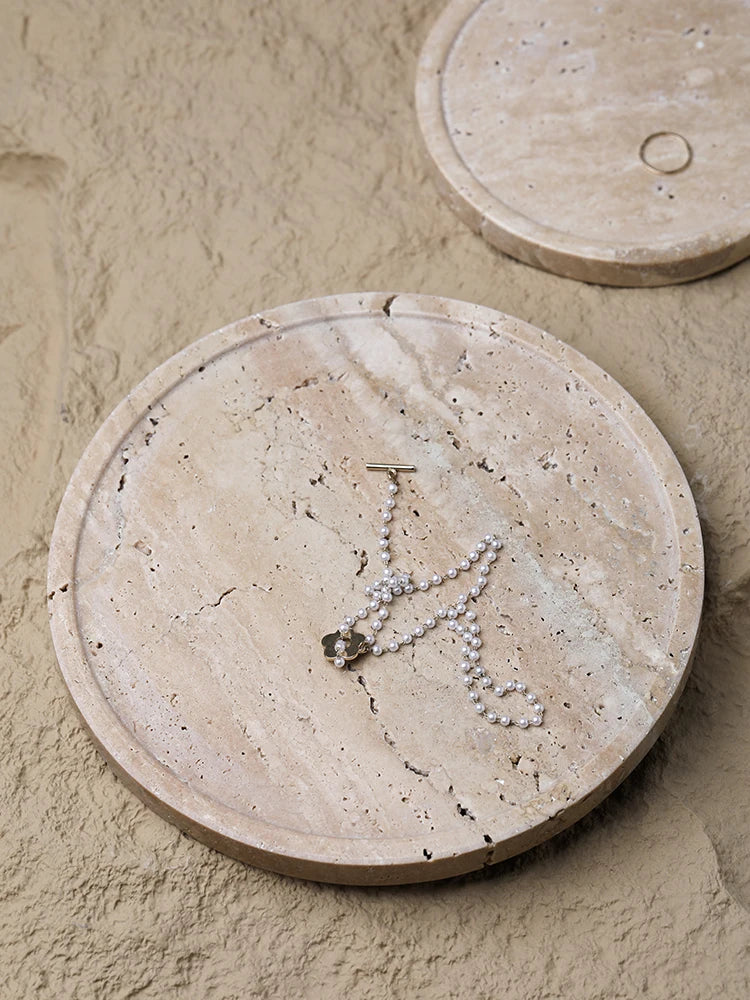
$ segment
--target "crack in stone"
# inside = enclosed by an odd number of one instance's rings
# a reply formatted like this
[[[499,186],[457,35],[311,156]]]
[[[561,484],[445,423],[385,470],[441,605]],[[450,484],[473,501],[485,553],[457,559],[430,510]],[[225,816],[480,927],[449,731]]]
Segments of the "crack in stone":
[[[382,311],[389,319],[391,316],[391,309],[393,304],[399,295],[393,294],[388,297],[385,301],[382,307]]]
[[[362,674],[357,674],[357,681],[364,689],[369,699],[369,705],[371,713],[375,716],[380,712],[375,698],[371,694],[367,686],[366,680]]]
[[[419,768],[414,765],[410,764],[410,762],[404,759],[405,768],[418,775],[425,777],[429,777],[430,772]]]
[[[219,607],[225,598],[236,590],[236,587],[231,587],[224,591],[215,602],[210,602],[203,605],[195,612],[193,614],[197,615],[207,608],[214,608]]]
[[[276,322],[270,320],[259,314],[251,318],[255,318],[260,325],[269,330],[278,330],[280,325]]]
[[[399,761],[404,765],[404,768],[421,777],[429,778],[430,772],[411,763],[400,755],[395,741],[384,728],[383,733],[384,741],[394,752]]]
[[[458,814],[464,818],[466,818],[473,822],[476,822],[476,817],[470,809],[462,805],[455,792],[453,784],[450,784],[447,790],[448,794],[456,800],[456,807]]]
[[[471,811],[468,807],[462,806],[460,802],[457,802],[457,810],[459,814],[463,817],[468,817],[471,821],[476,821],[476,817]]]

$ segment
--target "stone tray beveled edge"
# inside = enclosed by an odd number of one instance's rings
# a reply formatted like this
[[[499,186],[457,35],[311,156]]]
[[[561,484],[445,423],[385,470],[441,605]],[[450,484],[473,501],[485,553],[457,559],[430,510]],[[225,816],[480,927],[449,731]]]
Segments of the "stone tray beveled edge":
[[[355,293],[296,302],[242,319],[199,339],[156,368],[127,395],[100,427],[76,467],[61,502],[50,545],[48,573],[48,606],[53,640],[60,668],[77,710],[99,750],[126,785],[160,815],[203,842],[239,860],[280,873],[320,881],[359,885],[421,882],[463,874],[503,860],[540,843],[574,823],[605,798],[641,760],[666,725],[687,679],[699,625],[703,594],[703,554],[700,527],[692,495],[677,459],[649,417],[618,383],[580,353],[533,326],[486,307],[431,296],[385,293]],[[537,810],[539,822],[523,824],[501,841],[486,844],[481,828],[428,834],[432,859],[422,856],[422,841],[414,837],[359,838],[313,835],[254,819],[190,788],[137,743],[110,706],[90,670],[83,641],[77,630],[74,574],[80,530],[91,498],[114,452],[147,411],[147,406],[207,363],[245,343],[292,330],[318,318],[372,316],[382,321],[385,312],[393,319],[417,314],[470,327],[501,323],[514,338],[581,378],[616,411],[648,454],[668,495],[676,523],[692,529],[687,537],[675,530],[681,565],[691,566],[693,588],[687,588],[685,574],[680,574],[676,617],[668,651],[691,650],[682,668],[654,702],[641,704],[612,742],[575,774],[569,774],[527,804],[527,812]],[[596,780],[605,756],[611,768],[605,780]]]
[[[681,242],[677,245],[647,246],[636,243],[611,243],[587,239],[546,226],[513,209],[492,195],[463,162],[448,134],[442,104],[442,84],[444,67],[461,28],[483,2],[475,0],[451,0],[432,28],[419,55],[415,87],[415,98],[419,132],[433,179],[442,197],[469,228],[497,249],[520,261],[550,272],[585,282],[628,287],[651,287],[690,281],[729,267],[750,255],[750,211],[739,217],[734,225]]]

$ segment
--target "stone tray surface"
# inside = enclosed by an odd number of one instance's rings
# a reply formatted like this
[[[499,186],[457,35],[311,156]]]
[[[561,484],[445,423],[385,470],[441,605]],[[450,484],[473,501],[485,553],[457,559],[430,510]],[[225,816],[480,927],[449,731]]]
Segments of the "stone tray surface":
[[[703,556],[694,502],[675,456],[648,417],[618,384],[582,355],[526,323],[485,308],[433,297],[368,293],[306,301],[246,318],[194,343],[150,374],[103,423],[73,475],[58,515],[49,560],[49,606],[55,647],[65,680],[92,737],[121,777],[156,809],[198,838],[244,861],[301,877],[358,884],[421,881],[469,871],[524,850],[563,829],[600,802],[640,760],[661,732],[686,680],[703,600]],[[472,712],[460,682],[456,638],[443,627],[395,656],[363,657],[341,672],[322,658],[319,638],[362,601],[362,589],[378,572],[376,529],[384,478],[363,469],[364,459],[414,462],[418,472],[403,477],[392,533],[393,564],[417,572],[454,563],[481,534],[495,530],[506,542],[477,607],[483,627],[485,667],[498,679],[523,676],[547,706],[544,727],[532,730],[494,728]],[[399,631],[434,607],[438,596],[418,594],[393,609]]]
[[[746,110],[750,101],[750,21],[746,0],[714,4],[693,0],[675,6],[640,0],[619,4],[569,0],[453,0],[438,19],[420,54],[416,92],[420,126],[440,189],[459,215],[494,246],[523,261],[569,277],[616,285],[657,285],[693,279],[733,264],[750,253],[750,202],[744,176],[750,149],[750,127]],[[659,173],[647,168],[638,155],[642,144],[652,133],[675,131],[689,143],[693,160],[679,173]],[[670,171],[682,163],[678,138],[674,150],[653,148],[655,165]]]

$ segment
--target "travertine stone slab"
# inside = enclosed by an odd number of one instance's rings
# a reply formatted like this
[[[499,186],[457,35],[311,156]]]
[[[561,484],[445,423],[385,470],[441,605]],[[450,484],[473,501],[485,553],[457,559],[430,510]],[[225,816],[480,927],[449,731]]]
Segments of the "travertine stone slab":
[[[676,458],[646,415],[618,385],[582,355],[527,324],[487,309],[438,298],[364,294],[302,302],[241,320],[191,345],[148,376],[105,421],[77,467],[61,505],[49,557],[50,618],[60,666],[78,709],[100,748],[122,778],[155,809],[206,842],[247,862],[303,877],[351,883],[393,883],[445,877],[495,862],[544,840],[592,809],[633,767],[657,738],[684,684],[700,616],[703,575],[701,536],[692,497]],[[506,541],[481,599],[485,666],[499,678],[524,675],[547,707],[542,729],[503,729],[476,718],[460,682],[456,637],[443,627],[393,656],[360,658],[342,672],[323,659],[319,638],[362,601],[362,589],[378,572],[376,532],[384,479],[364,470],[363,459],[413,462],[419,471],[403,478],[391,540],[395,564],[419,572],[457,560],[480,535],[493,530]],[[437,597],[418,593],[394,609],[391,621],[401,631],[434,607]]]
[[[525,262],[575,279],[619,285],[657,285],[690,280],[729,266],[750,253],[750,197],[746,182],[746,165],[750,156],[750,75],[750,16],[746,0],[728,0],[719,4],[690,0],[677,5],[638,0],[622,3],[557,0],[452,0],[437,22],[421,53],[416,90],[419,121],[440,189],[464,221],[496,247]]]

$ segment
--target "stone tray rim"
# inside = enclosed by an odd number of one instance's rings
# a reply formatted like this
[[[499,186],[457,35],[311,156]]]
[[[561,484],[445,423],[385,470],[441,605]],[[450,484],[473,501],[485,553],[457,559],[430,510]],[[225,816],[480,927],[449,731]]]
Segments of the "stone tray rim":
[[[604,799],[642,759],[666,725],[687,679],[698,630],[703,592],[703,550],[697,512],[684,474],[670,447],[646,413],[614,379],[579,352],[533,326],[488,307],[427,295],[367,292],[303,300],[240,319],[195,341],[154,369],[118,405],[98,429],[76,467],[62,499],[51,539],[48,572],[48,603],[51,631],[60,669],[75,706],[97,747],[124,783],[158,813],[203,842],[245,862],[292,876],[346,884],[391,884],[426,881],[458,875],[504,859],[529,848],[569,826]],[[669,471],[681,488],[669,492],[671,511],[692,528],[688,540],[675,536],[695,572],[692,598],[687,600],[685,576],[681,577],[672,637],[683,633],[692,651],[663,704],[641,705],[603,752],[620,762],[603,782],[585,780],[603,753],[532,800],[528,807],[538,809],[539,823],[521,826],[505,839],[487,844],[480,831],[431,832],[432,859],[417,857],[416,837],[359,838],[310,834],[247,816],[210,796],[193,791],[138,744],[111,707],[91,672],[83,641],[77,629],[74,571],[81,526],[90,500],[115,450],[154,402],[203,365],[249,341],[287,331],[329,315],[365,318],[385,313],[394,316],[421,315],[438,322],[491,327],[492,323],[511,324],[514,338],[568,368],[600,393],[656,461],[655,468]],[[568,793],[570,805],[550,808],[553,792]]]
[[[737,217],[733,223],[673,244],[656,240],[650,245],[630,241],[610,242],[585,238],[541,223],[514,209],[489,192],[462,160],[446,129],[442,103],[442,75],[445,64],[461,28],[487,0],[451,0],[438,17],[429,33],[418,58],[415,86],[415,98],[418,129],[431,175],[441,195],[463,222],[495,248],[524,263],[570,278],[591,283],[628,287],[652,287],[695,280],[731,266],[750,255],[750,210]]]

